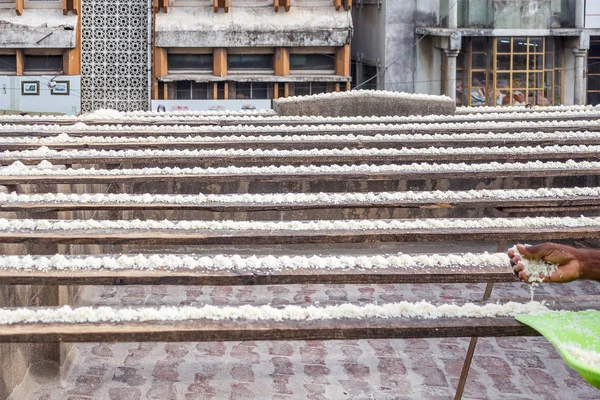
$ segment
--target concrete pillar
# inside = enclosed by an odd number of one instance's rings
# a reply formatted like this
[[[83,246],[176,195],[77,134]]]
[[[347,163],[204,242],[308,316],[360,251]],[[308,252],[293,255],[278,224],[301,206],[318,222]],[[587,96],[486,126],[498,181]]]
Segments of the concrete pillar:
[[[446,61],[446,75],[445,79],[446,83],[446,87],[445,90],[447,95],[456,101],[456,84],[457,62],[457,58],[460,50],[454,49],[445,49]]]
[[[573,49],[573,53],[575,57],[574,85],[574,105],[584,105],[586,102],[585,79],[585,62],[586,58],[587,50]]]
[[[584,28],[585,24],[585,0],[576,0],[575,5],[575,28],[580,28],[578,29]]]
[[[455,2],[450,1],[449,3],[448,16],[448,28],[451,29],[456,29],[458,24],[458,1],[453,1]]]

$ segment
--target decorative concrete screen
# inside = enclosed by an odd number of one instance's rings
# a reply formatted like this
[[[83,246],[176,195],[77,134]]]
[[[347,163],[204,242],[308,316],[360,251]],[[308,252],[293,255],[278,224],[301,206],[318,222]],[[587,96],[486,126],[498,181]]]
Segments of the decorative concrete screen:
[[[123,111],[148,110],[148,63],[149,55],[147,42],[148,22],[148,0],[82,0],[82,111],[87,112],[105,108]]]

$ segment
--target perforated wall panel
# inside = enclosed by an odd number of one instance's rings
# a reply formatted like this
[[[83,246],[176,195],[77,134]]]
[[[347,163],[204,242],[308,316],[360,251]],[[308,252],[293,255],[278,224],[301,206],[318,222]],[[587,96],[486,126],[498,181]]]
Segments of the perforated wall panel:
[[[147,65],[149,57],[147,44],[148,16],[147,0],[82,0],[82,77],[81,106],[83,112],[106,108],[124,111],[146,110],[148,106],[148,90]]]

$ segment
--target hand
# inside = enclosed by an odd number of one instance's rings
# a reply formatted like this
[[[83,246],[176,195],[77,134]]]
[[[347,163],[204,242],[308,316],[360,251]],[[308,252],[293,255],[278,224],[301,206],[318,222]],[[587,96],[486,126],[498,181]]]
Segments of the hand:
[[[582,278],[585,261],[585,257],[582,251],[569,246],[551,243],[544,243],[538,245],[527,247],[523,245],[517,245],[517,249],[523,258],[530,260],[541,260],[551,264],[557,264],[558,268],[549,276],[544,277],[544,282],[568,282]],[[508,252],[515,275],[525,282],[529,283],[529,278],[524,271],[524,266],[519,256],[517,256],[511,248]]]

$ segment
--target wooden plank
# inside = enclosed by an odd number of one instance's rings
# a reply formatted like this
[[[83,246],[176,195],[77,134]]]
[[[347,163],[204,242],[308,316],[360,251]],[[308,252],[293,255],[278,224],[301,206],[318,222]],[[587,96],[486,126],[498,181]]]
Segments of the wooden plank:
[[[164,76],[168,74],[168,60],[167,49],[165,48],[153,46],[154,50],[154,77],[157,78]]]
[[[345,45],[337,48],[336,51],[335,65],[336,75],[343,76],[350,76],[350,44]],[[339,82],[336,87],[337,89],[339,86]]]
[[[24,72],[25,64],[25,57],[23,49],[17,49],[16,52],[16,75],[18,76],[22,76]]]
[[[20,16],[23,14],[24,4],[24,0],[15,0],[15,11],[18,16]]]
[[[452,154],[430,154],[414,155],[410,154],[396,155],[282,155],[275,156],[235,155],[226,155],[216,154],[200,156],[175,156],[171,155],[137,156],[99,156],[95,157],[83,156],[64,157],[52,155],[45,155],[34,157],[11,156],[5,152],[0,159],[0,165],[9,165],[17,161],[30,165],[36,165],[45,160],[55,164],[68,164],[72,165],[101,164],[142,164],[154,166],[162,164],[191,164],[195,166],[206,165],[215,163],[231,165],[240,164],[282,164],[286,165],[299,164],[329,163],[340,164],[369,163],[409,163],[432,162],[442,163],[465,162],[520,161],[541,160],[561,160],[580,159],[594,161],[598,158],[598,152],[592,151],[577,153],[569,153],[541,152],[537,154],[528,154],[520,153],[510,150],[503,153],[473,154],[456,153]]]
[[[440,129],[434,133],[495,132],[514,132],[533,131],[538,132],[561,131],[600,131],[600,126],[592,124],[585,126],[580,125],[580,121],[594,122],[598,120],[598,116],[578,115],[563,115],[559,113],[550,117],[538,116],[525,119],[522,115],[513,117],[506,117],[500,122],[547,122],[545,126],[541,127],[505,126],[501,124],[491,127],[479,127],[475,123],[484,122],[498,122],[498,118],[483,114],[476,119],[468,120],[461,120],[459,116],[449,116],[443,119],[438,119],[435,123],[446,123],[463,124],[467,125],[454,128]],[[138,126],[153,125],[168,126],[185,124],[192,126],[199,126],[209,124],[213,124],[225,126],[238,125],[269,126],[285,125],[290,126],[313,125],[318,126],[332,124],[326,120],[287,120],[283,117],[273,118],[266,118],[262,120],[235,119],[231,118],[225,119],[217,114],[211,121],[199,121],[181,116],[169,120],[151,119],[147,121],[129,120],[86,120],[85,123],[89,125],[115,125]],[[395,122],[382,117],[380,122],[366,119],[345,121],[344,124],[358,126],[377,123],[392,123],[400,125],[411,124],[421,125],[432,124],[431,120],[418,119]],[[60,121],[40,118],[36,123],[42,125],[72,125],[80,121],[75,120]],[[16,118],[17,119],[4,121],[11,124],[24,125],[31,121]],[[554,122],[561,122],[561,124],[551,124]]]
[[[275,51],[275,56],[274,69],[275,75],[280,76],[289,76],[290,72],[289,52],[289,48],[277,48]]]
[[[408,229],[396,230],[392,229],[380,230],[337,230],[333,231],[296,230],[292,231],[224,230],[219,231],[209,230],[131,230],[109,229],[79,230],[46,230],[0,231],[0,243],[30,243],[95,244],[136,244],[159,245],[205,245],[280,244],[339,243],[368,243],[433,241],[437,242],[456,241],[493,241],[505,239],[513,241],[587,239],[600,238],[600,226],[579,228],[532,228],[524,229],[494,228],[466,229]]]
[[[247,203],[241,202],[233,203],[211,202],[199,204],[184,204],[155,202],[151,203],[67,203],[41,202],[27,203],[0,202],[0,211],[15,211],[36,212],[102,210],[109,211],[122,210],[196,210],[216,212],[301,211],[323,209],[367,209],[390,208],[422,209],[479,208],[495,208],[507,213],[526,212],[552,212],[591,211],[600,209],[600,196],[573,196],[575,197],[532,199],[528,198],[516,200],[494,199],[476,199],[451,202],[411,201],[384,201],[380,202],[364,201],[328,203],[318,202],[294,203],[290,202],[272,203],[268,202],[256,203]]]
[[[540,169],[520,170],[516,169],[503,171],[443,171],[416,173],[399,173],[395,172],[369,173],[361,173],[357,172],[318,174],[313,173],[275,174],[253,174],[245,173],[186,175],[125,175],[111,176],[95,175],[91,176],[79,175],[42,175],[18,176],[0,175],[0,185],[35,184],[71,184],[94,183],[99,184],[122,183],[157,182],[262,182],[330,181],[363,181],[390,180],[395,181],[435,179],[470,179],[516,177],[547,177],[570,176],[591,176],[600,174],[600,169]]]
[[[284,269],[278,271],[254,269],[250,270],[159,270],[113,270],[51,271],[47,272],[6,270],[0,270],[0,281],[4,285],[199,285],[222,286],[247,285],[334,284],[389,284],[412,283],[461,283],[506,282],[518,281],[510,267],[503,268],[480,266],[473,266],[466,268],[393,268],[366,270],[360,269],[333,270],[305,269],[288,270]]]
[[[315,321],[234,321],[190,320],[178,322],[166,322],[156,321],[137,323],[94,323],[26,324],[0,325],[0,342],[179,342],[219,341],[294,340],[338,340],[418,338],[470,337],[539,336],[536,331],[510,317],[496,317],[494,318],[443,318],[431,319],[387,318],[350,319]],[[549,299],[545,305],[552,309],[577,311],[588,309],[597,309],[599,300],[596,296],[581,296],[576,298],[564,298],[559,301]]]
[[[215,48],[213,52],[213,74],[219,77],[223,77],[228,75],[227,57],[227,48]],[[214,98],[217,99],[216,95]]]
[[[56,150],[71,149],[97,149],[112,150],[135,149],[199,149],[222,148],[245,149],[260,149],[303,150],[317,148],[329,149],[356,148],[403,148],[456,147],[486,147],[501,146],[506,147],[529,146],[576,145],[600,145],[600,138],[558,139],[554,140],[538,139],[527,140],[511,139],[472,139],[466,140],[449,138],[432,140],[423,139],[371,140],[331,141],[327,142],[320,140],[316,134],[314,141],[309,138],[302,141],[290,142],[274,138],[267,141],[250,138],[242,140],[218,141],[212,141],[208,138],[201,142],[195,141],[181,141],[157,142],[147,141],[142,138],[138,141],[123,143],[97,143],[44,143],[43,145]],[[15,143],[0,143],[1,151],[38,149],[41,144]],[[70,134],[70,136],[79,137],[86,134],[80,133]],[[151,136],[140,132],[129,135]],[[112,132],[106,136],[113,136]]]

